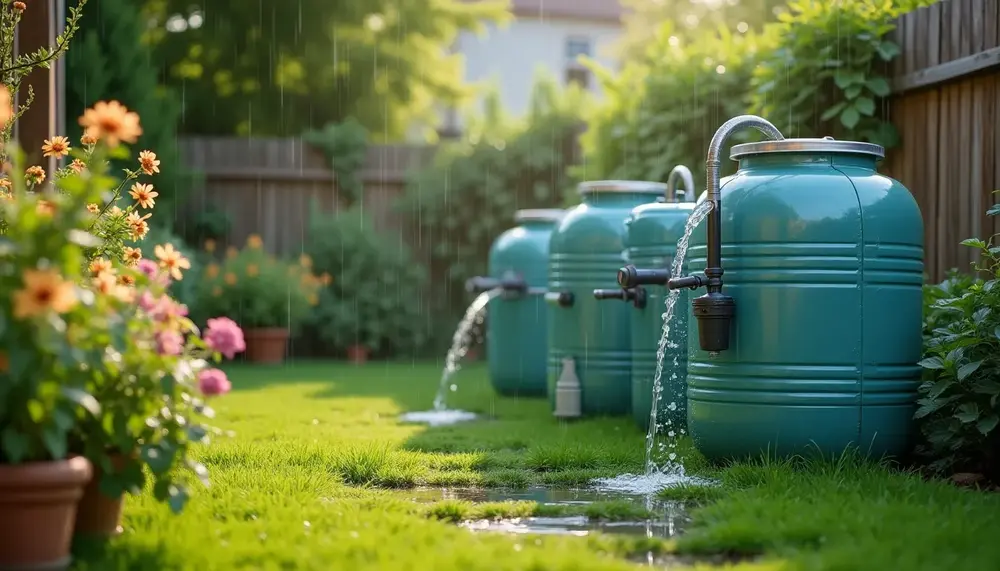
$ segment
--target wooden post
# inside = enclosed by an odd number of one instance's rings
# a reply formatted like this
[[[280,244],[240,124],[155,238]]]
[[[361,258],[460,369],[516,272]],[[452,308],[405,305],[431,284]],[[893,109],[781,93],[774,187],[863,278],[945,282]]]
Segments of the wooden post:
[[[17,97],[18,105],[26,100],[28,84],[33,87],[35,95],[33,103],[17,124],[15,136],[26,155],[27,165],[40,164],[50,175],[59,166],[55,158],[42,159],[41,148],[44,140],[58,134],[64,134],[63,91],[63,75],[62,62],[58,59],[49,69],[39,68],[32,71],[22,82],[20,92]],[[16,52],[20,54],[31,53],[44,46],[52,47],[64,24],[65,0],[35,0],[28,2],[17,32],[16,43]]]

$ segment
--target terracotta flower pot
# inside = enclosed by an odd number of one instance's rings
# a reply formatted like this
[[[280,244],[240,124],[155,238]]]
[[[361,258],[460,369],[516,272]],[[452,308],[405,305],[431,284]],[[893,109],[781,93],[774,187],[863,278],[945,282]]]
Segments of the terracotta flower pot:
[[[14,466],[0,465],[0,559],[0,570],[52,570],[65,569],[69,564],[74,520],[83,489],[92,476],[91,463],[82,457],[74,457],[66,460],[31,463]]]
[[[108,497],[100,491],[100,480],[103,475],[103,470],[98,466],[94,466],[94,476],[85,488],[77,510],[74,531],[74,535],[108,538],[118,535],[122,532],[121,523],[124,500],[124,494],[116,497]],[[115,470],[122,470],[127,457],[121,454],[110,457]]]
[[[246,357],[250,362],[273,364],[282,363],[285,358],[287,341],[289,336],[287,328],[255,328],[245,330],[244,335],[246,347]]]
[[[367,347],[360,345],[355,345],[348,347],[347,354],[349,361],[354,364],[359,365],[366,363],[368,359],[368,351]]]

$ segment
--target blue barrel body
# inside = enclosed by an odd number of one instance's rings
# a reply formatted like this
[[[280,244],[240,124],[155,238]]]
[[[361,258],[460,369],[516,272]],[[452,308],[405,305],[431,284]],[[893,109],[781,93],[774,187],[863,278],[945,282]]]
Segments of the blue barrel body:
[[[683,235],[686,222],[696,203],[691,202],[661,203],[639,205],[632,212],[627,222],[626,254],[628,263],[640,268],[670,268],[674,260],[678,241]],[[653,398],[652,390],[657,360],[658,343],[662,334],[665,301],[668,291],[665,286],[642,286],[646,292],[646,305],[642,308],[631,307],[632,369],[631,377],[632,393],[632,413],[637,425],[644,429],[648,428]],[[661,381],[662,391],[658,407],[658,422],[676,429],[684,428],[686,424],[688,335],[687,322],[688,290],[680,290],[670,326],[669,341],[665,348]]]
[[[735,145],[730,156],[739,161],[739,171],[721,182],[721,242],[724,291],[736,303],[729,349],[713,356],[699,349],[696,319],[689,312],[688,427],[698,449],[713,460],[769,454],[783,456],[814,453],[837,454],[853,445],[873,457],[903,453],[910,445],[917,389],[920,379],[923,261],[923,222],[916,201],[900,183],[876,172],[881,147],[859,143],[808,139]],[[689,255],[690,272],[703,272],[706,266],[706,231],[695,232]]]
[[[519,279],[525,281],[529,289],[526,293],[494,297],[489,303],[487,317],[487,339],[488,367],[492,384],[498,393],[509,396],[542,396],[546,395],[547,381],[548,317],[543,295],[548,285],[549,242],[553,230],[566,211],[550,209],[520,210],[515,215],[517,226],[506,231],[495,240],[490,251],[488,264],[490,277],[500,280]]]
[[[664,193],[666,186],[660,183],[633,181],[599,181],[580,184],[582,203],[568,212],[552,235],[550,247],[549,292],[567,294],[573,301],[564,305],[549,303],[550,326],[549,335],[549,397],[555,408],[555,386],[561,371],[563,358],[574,358],[581,391],[581,412],[585,415],[617,415],[629,413],[631,408],[631,377],[630,308],[627,304],[602,302],[594,298],[594,289],[617,288],[616,275],[624,260],[626,220],[632,209],[641,204],[653,202]]]

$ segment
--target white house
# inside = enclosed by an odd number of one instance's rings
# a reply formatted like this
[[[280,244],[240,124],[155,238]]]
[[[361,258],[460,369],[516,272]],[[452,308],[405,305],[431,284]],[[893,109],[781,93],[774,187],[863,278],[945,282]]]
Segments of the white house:
[[[465,57],[465,82],[491,81],[498,87],[504,108],[513,115],[520,115],[527,110],[532,86],[537,69],[542,66],[565,83],[577,82],[599,96],[600,87],[589,71],[577,63],[577,55],[587,55],[605,66],[614,68],[613,46],[619,39],[623,28],[621,20],[623,9],[618,0],[511,0],[511,8],[515,19],[503,26],[490,25],[484,34],[463,33],[452,48]],[[459,111],[452,109],[444,112],[442,132],[452,134],[462,132],[462,118]]]

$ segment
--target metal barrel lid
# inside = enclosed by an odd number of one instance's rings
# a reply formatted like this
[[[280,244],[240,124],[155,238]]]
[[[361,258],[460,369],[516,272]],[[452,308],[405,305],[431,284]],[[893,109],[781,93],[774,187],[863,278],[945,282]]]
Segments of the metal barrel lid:
[[[772,140],[734,145],[731,149],[730,158],[734,160],[751,155],[774,153],[790,153],[801,152],[824,153],[839,153],[867,155],[880,159],[885,157],[885,149],[879,145],[865,142],[836,140],[830,137],[822,138],[807,138]]]
[[[667,187],[666,183],[647,181],[605,180],[601,181],[591,181],[580,183],[577,189],[581,195],[592,193],[638,193],[661,194],[665,193]]]
[[[518,223],[530,221],[553,222],[561,220],[567,212],[561,209],[523,209],[515,212],[514,217],[514,221]]]

